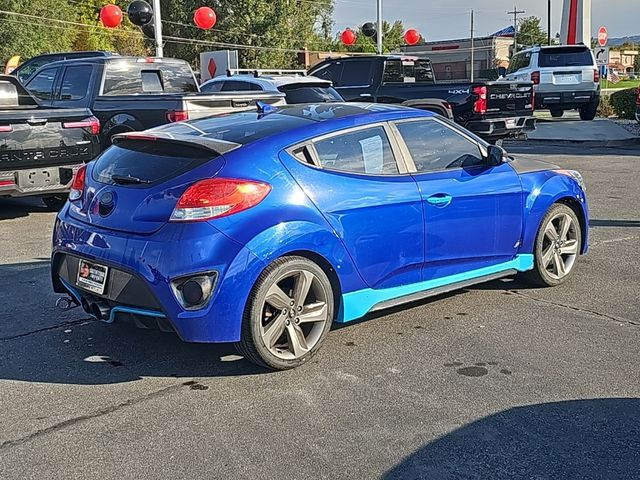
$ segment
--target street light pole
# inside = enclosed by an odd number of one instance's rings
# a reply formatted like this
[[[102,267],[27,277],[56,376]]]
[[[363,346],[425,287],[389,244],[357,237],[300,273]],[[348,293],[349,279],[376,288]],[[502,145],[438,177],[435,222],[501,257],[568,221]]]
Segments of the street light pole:
[[[552,5],[552,0],[548,0],[548,45],[551,45],[551,23]]]
[[[153,12],[153,18],[154,32],[156,52],[155,53],[156,57],[163,57],[163,47],[162,30],[161,13],[160,0],[153,0],[152,4]]]
[[[382,0],[377,0],[377,52],[380,56],[383,52],[383,48],[382,39],[383,34],[382,5]],[[156,0],[154,1],[160,1]]]

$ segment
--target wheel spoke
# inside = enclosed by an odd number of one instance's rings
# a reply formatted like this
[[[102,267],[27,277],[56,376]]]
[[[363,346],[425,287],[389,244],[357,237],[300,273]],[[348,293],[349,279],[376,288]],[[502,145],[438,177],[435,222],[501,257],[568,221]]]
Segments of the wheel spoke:
[[[552,244],[551,243],[545,252],[543,252],[542,259],[542,264],[544,268],[547,268],[551,262],[553,258],[555,250],[554,249],[554,245]]]
[[[301,270],[297,277],[293,294],[293,297],[297,305],[304,305],[306,299],[309,293],[312,284],[315,277],[311,272]]]
[[[298,317],[301,323],[314,323],[326,321],[327,311],[327,306],[325,302],[315,302],[315,303],[304,306],[302,311]]]
[[[555,252],[553,257],[553,261],[555,272],[558,277],[561,277],[565,275],[565,267],[564,262],[561,257],[559,253]]]
[[[560,254],[574,255],[578,253],[578,241],[576,240],[567,240],[563,247],[560,250]]]
[[[567,239],[567,235],[571,226],[572,222],[570,217],[567,215],[563,215],[560,220],[559,231],[559,236],[560,240],[565,240]]]
[[[289,342],[289,347],[292,352],[296,357],[300,357],[309,350],[304,334],[301,328],[293,323],[291,323],[286,327],[286,331]]]
[[[558,234],[553,223],[554,222],[549,222],[546,227],[545,230],[544,235],[552,241],[556,241],[558,238]]]
[[[265,301],[270,305],[276,309],[281,310],[289,307],[292,300],[275,282],[269,289],[267,293]]]
[[[285,328],[285,323],[288,316],[281,314],[276,316],[273,320],[264,327],[263,328],[263,337],[265,344],[268,348],[272,348],[276,343],[279,338],[283,335]]]

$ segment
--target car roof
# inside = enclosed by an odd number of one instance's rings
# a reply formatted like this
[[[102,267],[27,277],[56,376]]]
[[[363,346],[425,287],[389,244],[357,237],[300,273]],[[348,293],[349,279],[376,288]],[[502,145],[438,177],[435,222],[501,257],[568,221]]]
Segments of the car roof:
[[[424,111],[398,105],[383,104],[338,102],[333,103],[288,105],[280,107],[267,106],[263,112],[255,111],[245,111],[236,113],[219,115],[161,126],[144,133],[151,135],[158,133],[168,137],[181,138],[196,137],[245,145],[264,139],[270,139],[282,145],[291,144],[320,135],[348,128],[405,118],[435,116],[430,112]]]
[[[90,64],[130,61],[134,61],[138,63],[187,63],[186,61],[179,59],[159,57],[141,57],[129,56],[111,55],[109,56],[103,56],[80,58],[69,59],[52,62],[42,67],[48,67],[52,66],[65,65],[71,63],[77,64],[78,63],[92,63]]]
[[[582,50],[589,49],[586,45],[580,44],[575,45],[549,45],[535,46],[524,50],[518,51],[518,54],[531,52],[533,53],[541,51],[565,50],[578,49]]]
[[[333,86],[331,81],[311,76],[299,75],[262,75],[258,76],[246,74],[236,74],[238,75],[222,76],[216,77],[205,82],[202,86],[211,83],[218,83],[226,81],[242,81],[254,84],[259,85],[265,90],[272,90],[277,91],[279,87],[298,84],[302,85],[306,84],[323,85],[327,87]]]

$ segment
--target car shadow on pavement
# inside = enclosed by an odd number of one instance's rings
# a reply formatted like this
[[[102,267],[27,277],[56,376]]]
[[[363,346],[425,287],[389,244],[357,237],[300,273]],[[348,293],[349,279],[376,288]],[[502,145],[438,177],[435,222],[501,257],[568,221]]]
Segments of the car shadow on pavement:
[[[45,206],[39,198],[32,197],[26,198],[4,198],[0,197],[0,220],[7,220],[25,217],[29,216],[31,213],[52,212],[49,208]]]
[[[640,477],[640,398],[603,398],[597,399],[574,400],[523,406],[508,409],[463,426],[427,444],[406,458],[383,476],[386,480],[435,479],[617,479],[631,479]]]
[[[589,227],[611,227],[634,228],[640,228],[640,220],[616,220],[608,219],[604,220],[596,219],[591,219],[589,223]]]

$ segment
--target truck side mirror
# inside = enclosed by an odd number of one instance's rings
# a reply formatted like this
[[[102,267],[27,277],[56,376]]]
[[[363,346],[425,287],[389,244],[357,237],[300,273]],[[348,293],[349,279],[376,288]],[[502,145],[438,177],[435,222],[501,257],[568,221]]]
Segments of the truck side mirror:
[[[492,166],[492,167],[500,165],[504,162],[507,155],[506,151],[502,147],[495,145],[489,145],[487,149],[487,158],[486,158],[488,166]]]

